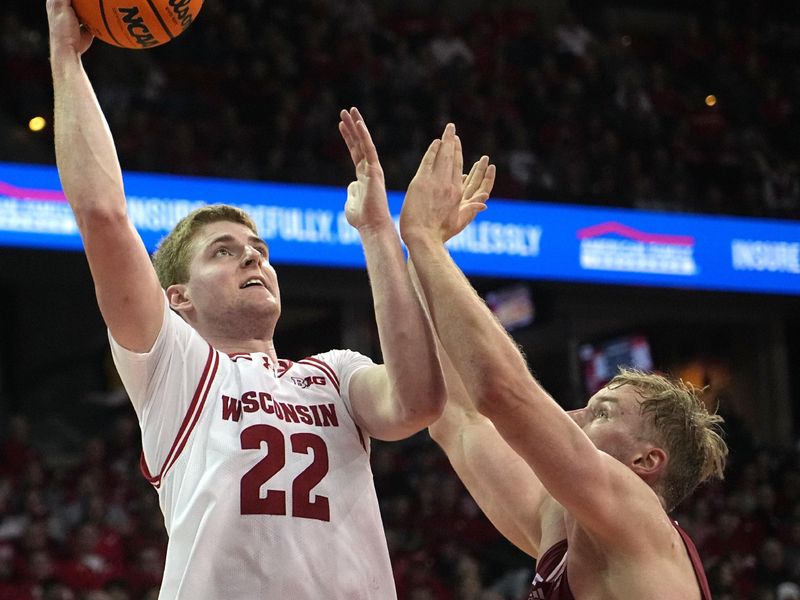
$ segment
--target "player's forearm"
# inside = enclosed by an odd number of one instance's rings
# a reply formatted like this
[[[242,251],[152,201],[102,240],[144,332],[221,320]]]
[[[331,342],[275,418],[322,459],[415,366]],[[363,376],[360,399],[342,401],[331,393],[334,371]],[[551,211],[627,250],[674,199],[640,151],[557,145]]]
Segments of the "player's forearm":
[[[54,114],[55,146],[58,169],[64,191],[80,224],[84,217],[96,213],[120,216],[125,214],[125,203],[121,171],[111,134],[87,75],[81,63],[81,58],[73,50],[54,45],[51,50],[51,59],[55,101]]]
[[[379,229],[361,233],[374,302],[375,314],[383,357],[390,383],[392,399],[405,420],[416,429],[424,428],[440,416],[445,400],[445,389],[432,326],[411,283],[397,232],[392,225]]]
[[[438,337],[470,395],[470,402],[474,401],[478,409],[491,389],[491,377],[502,372],[526,372],[526,366],[514,343],[450,257],[448,252],[442,244],[424,239],[407,240],[410,256],[413,262],[432,317]]]
[[[575,480],[586,477],[596,463],[597,453],[591,441],[551,397],[543,390],[529,373],[525,361],[514,342],[496,320],[440,243],[423,238],[406,240],[430,309],[437,334],[479,412],[491,420],[504,440],[525,460],[552,495],[560,501],[570,495]]]
[[[85,251],[94,281],[98,304],[107,325],[118,342],[130,350],[143,353],[150,349],[161,326],[163,315],[163,295],[145,247],[127,215],[121,172],[111,134],[79,57],[72,48],[56,45],[52,44],[51,55],[55,102],[55,137],[57,164],[63,188],[72,208],[82,235]]]
[[[438,429],[442,429],[446,423],[454,423],[470,416],[477,416],[477,409],[452,362],[437,336],[434,328],[434,338],[447,390],[447,406],[442,416],[431,428],[432,434],[434,426]],[[411,282],[422,304],[423,310],[430,321],[430,313],[424,291],[420,282],[413,260],[409,258],[407,265]]]

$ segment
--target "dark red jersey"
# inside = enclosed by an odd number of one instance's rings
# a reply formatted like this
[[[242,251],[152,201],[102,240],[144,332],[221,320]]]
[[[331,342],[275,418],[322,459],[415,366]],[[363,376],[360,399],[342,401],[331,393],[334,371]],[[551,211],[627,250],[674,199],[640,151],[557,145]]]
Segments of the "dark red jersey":
[[[566,539],[555,544],[542,555],[537,563],[535,576],[528,600],[576,600],[569,587],[567,571],[567,556],[568,544]],[[673,520],[673,524],[683,540],[691,561],[701,593],[701,600],[712,600],[710,590],[702,564],[695,546],[688,534]]]

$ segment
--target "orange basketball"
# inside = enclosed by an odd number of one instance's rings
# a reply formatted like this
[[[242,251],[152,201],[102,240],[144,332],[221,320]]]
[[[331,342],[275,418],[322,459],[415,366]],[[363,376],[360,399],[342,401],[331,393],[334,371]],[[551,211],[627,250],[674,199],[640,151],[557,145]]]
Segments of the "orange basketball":
[[[194,20],[202,7],[203,0],[72,0],[72,5],[80,21],[99,39],[115,46],[132,49],[144,49],[164,44],[181,34]]]

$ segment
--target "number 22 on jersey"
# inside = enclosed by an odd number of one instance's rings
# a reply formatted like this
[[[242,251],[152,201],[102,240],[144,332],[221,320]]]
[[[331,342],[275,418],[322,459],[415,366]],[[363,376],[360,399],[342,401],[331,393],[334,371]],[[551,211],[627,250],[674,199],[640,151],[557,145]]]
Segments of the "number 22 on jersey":
[[[244,429],[241,434],[241,446],[243,450],[261,449],[262,444],[266,444],[267,454],[242,477],[240,487],[241,515],[286,515],[288,510],[285,490],[269,489],[263,498],[260,492],[261,488],[285,466],[287,453],[286,438],[282,431],[270,425],[258,424]],[[326,521],[330,521],[330,513],[328,497],[317,495],[312,498],[312,490],[327,474],[329,467],[328,451],[323,439],[314,433],[300,432],[289,435],[290,452],[298,454],[313,454],[313,461],[292,481],[292,497],[291,516]]]

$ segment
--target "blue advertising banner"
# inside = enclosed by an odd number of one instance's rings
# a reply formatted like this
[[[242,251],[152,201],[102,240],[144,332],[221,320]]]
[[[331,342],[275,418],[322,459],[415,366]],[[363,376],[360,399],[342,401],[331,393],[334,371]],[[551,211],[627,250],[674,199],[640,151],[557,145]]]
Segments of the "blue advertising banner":
[[[466,274],[516,278],[800,295],[800,222],[678,214],[494,199],[467,229],[449,243],[451,254]],[[364,268],[364,259],[357,232],[347,223],[344,214],[345,188],[340,188],[148,174],[125,173],[125,183],[130,216],[150,251],[183,215],[200,205],[219,202],[236,204],[250,213],[270,247],[271,260],[276,264],[314,265],[331,267]],[[82,249],[79,233],[53,167],[0,163],[0,245],[73,250]],[[392,191],[389,197],[391,211],[398,219],[403,195]]]

